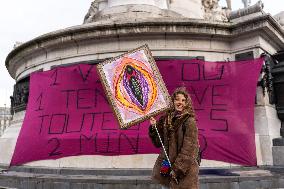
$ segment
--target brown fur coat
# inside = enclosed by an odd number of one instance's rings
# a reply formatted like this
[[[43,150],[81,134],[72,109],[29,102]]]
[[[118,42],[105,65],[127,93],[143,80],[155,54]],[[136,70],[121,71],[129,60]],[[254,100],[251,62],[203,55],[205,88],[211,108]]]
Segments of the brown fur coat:
[[[173,112],[161,117],[157,123],[157,127],[161,136],[170,160],[171,161],[172,169],[175,173],[180,184],[178,184],[170,177],[163,177],[160,173],[160,169],[162,161],[166,158],[162,148],[154,166],[152,176],[153,180],[159,183],[172,189],[199,189],[198,176],[199,168],[197,160],[199,144],[198,143],[198,131],[196,125],[195,118],[189,113],[185,113],[180,116],[174,116]],[[160,141],[154,128],[151,125],[149,128],[149,135],[152,140],[153,144],[157,147],[161,147]]]

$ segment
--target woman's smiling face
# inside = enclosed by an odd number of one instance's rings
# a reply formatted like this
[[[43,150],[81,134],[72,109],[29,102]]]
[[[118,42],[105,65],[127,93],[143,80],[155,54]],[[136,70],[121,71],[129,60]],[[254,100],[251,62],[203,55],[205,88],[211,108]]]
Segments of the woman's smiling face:
[[[177,94],[174,99],[174,106],[176,111],[181,113],[181,111],[182,113],[186,105],[186,99],[184,95],[182,94]]]

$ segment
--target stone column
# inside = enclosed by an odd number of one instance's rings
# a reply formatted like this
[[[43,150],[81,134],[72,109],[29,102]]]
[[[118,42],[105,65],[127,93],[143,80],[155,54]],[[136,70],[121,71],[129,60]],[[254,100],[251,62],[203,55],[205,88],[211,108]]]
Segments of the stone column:
[[[204,14],[202,8],[202,4],[201,0],[171,0],[169,5],[169,9],[174,11],[186,17],[193,18],[202,19]]]

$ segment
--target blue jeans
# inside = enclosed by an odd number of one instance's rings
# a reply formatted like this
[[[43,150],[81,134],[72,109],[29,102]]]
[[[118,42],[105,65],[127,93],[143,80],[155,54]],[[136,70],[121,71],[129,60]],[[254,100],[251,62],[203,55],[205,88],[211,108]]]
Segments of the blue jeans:
[[[162,186],[162,188],[160,189],[170,189],[168,187]]]

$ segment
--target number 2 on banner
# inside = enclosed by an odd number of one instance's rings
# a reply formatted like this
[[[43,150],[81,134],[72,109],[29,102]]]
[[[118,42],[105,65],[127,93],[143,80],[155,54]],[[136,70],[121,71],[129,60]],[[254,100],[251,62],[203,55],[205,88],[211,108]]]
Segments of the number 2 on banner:
[[[48,140],[48,144],[52,142],[53,140],[54,142],[53,143],[55,144],[54,148],[49,154],[49,156],[55,156],[63,154],[58,150],[60,147],[60,140],[57,138],[50,138],[52,139]]]

